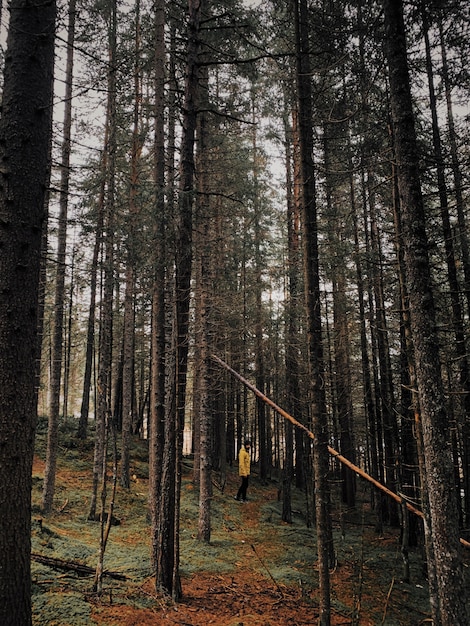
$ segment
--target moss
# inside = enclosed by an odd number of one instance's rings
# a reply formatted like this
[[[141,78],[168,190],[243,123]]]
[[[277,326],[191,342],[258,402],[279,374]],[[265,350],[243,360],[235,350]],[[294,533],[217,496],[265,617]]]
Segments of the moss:
[[[33,626],[87,626],[93,623],[91,619],[91,607],[84,596],[80,593],[72,591],[60,592],[52,592],[47,594],[41,593],[39,588],[36,584],[33,588],[32,602],[33,600]]]

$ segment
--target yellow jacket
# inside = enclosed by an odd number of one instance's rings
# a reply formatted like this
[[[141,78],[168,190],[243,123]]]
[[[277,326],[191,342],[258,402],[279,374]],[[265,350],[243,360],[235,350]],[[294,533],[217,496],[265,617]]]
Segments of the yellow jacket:
[[[250,476],[250,455],[243,445],[239,453],[239,476]]]

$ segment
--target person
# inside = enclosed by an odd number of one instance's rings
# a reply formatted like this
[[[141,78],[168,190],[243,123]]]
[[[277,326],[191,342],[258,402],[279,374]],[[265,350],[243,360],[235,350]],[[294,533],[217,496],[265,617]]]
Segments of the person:
[[[235,499],[239,501],[246,502],[247,500],[247,491],[250,473],[250,456],[251,440],[245,440],[244,444],[241,448],[239,454],[239,475],[241,478],[241,484]]]

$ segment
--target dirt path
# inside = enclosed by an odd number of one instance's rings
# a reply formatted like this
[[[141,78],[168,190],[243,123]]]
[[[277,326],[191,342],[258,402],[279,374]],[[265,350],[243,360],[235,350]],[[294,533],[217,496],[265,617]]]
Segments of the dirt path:
[[[156,599],[155,606],[149,610],[137,610],[127,606],[96,607],[95,618],[98,623],[110,625],[141,626],[165,624],[200,626],[298,626],[311,625],[316,622],[317,613],[314,602],[307,597],[302,597],[302,591],[276,582],[272,577],[264,561],[264,553],[275,547],[276,541],[268,543],[262,535],[261,508],[268,498],[276,498],[275,488],[269,493],[253,484],[250,489],[250,500],[246,503],[236,502],[233,497],[234,484],[229,484],[225,495],[217,495],[218,505],[222,508],[225,532],[229,532],[233,550],[227,557],[233,564],[233,571],[229,573],[198,572],[190,577],[183,578],[183,600],[176,605]],[[147,589],[151,595],[152,582],[148,580]]]

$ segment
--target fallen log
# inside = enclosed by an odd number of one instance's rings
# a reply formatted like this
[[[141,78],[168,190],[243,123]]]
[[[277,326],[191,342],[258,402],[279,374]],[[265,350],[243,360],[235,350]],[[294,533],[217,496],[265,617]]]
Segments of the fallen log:
[[[341,463],[346,466],[380,490],[399,503],[405,506],[410,511],[419,517],[424,518],[423,512],[405,499],[404,496],[397,494],[378,481],[368,474],[358,466],[354,464],[330,446],[328,446],[328,452]],[[264,402],[280,415],[305,432],[308,437],[313,440],[315,436],[309,429],[280,407],[242,376],[216,355],[211,355],[211,358],[224,369],[230,373]],[[470,549],[470,542],[460,537],[460,543]]]
[[[83,577],[95,575],[95,568],[73,561],[68,561],[54,557],[50,557],[36,553],[31,553],[31,559],[55,569],[58,569],[66,571],[72,571]],[[118,580],[128,580],[125,575],[118,572],[108,571],[104,571],[102,575]]]

